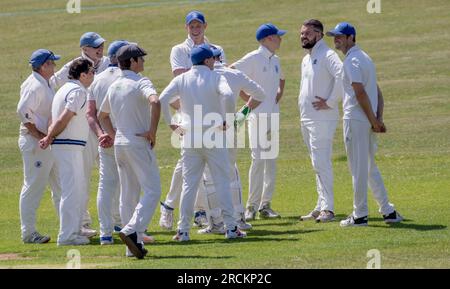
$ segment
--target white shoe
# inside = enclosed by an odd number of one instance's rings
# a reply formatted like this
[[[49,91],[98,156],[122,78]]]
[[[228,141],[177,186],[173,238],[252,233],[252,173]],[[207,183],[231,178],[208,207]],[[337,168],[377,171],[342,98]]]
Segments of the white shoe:
[[[359,218],[354,218],[352,213],[352,215],[348,216],[347,219],[341,221],[340,224],[341,227],[345,227],[362,226],[367,226],[368,224],[368,218],[367,216]]]
[[[333,212],[328,210],[322,210],[319,215],[316,219],[317,224],[318,223],[321,222],[323,223],[330,222],[335,220],[335,216]]]
[[[252,225],[251,224],[246,222],[244,218],[243,218],[241,219],[237,222],[238,229],[239,228],[241,230],[248,230],[252,229]]]
[[[179,230],[177,230],[177,234],[175,236],[174,235],[172,239],[175,241],[181,242],[185,242],[190,240],[189,233],[187,232],[182,232]]]
[[[93,229],[91,229],[89,225],[83,225],[80,230],[79,235],[84,236],[88,238],[91,238],[97,235],[97,231]]]
[[[385,223],[389,224],[392,223],[397,223],[403,221],[403,218],[397,211],[393,210],[395,211],[388,215],[383,215],[383,216]]]
[[[64,242],[60,242],[58,241],[57,245],[60,246],[67,246],[71,245],[73,246],[82,245],[86,245],[90,244],[90,241],[88,237],[78,235],[75,239],[68,241]]]
[[[208,225],[208,220],[206,214],[206,212],[202,210],[198,211],[196,211],[194,215],[194,226],[196,226],[200,228],[207,227]]]
[[[320,213],[320,211],[314,210],[312,211],[308,214],[300,217],[300,221],[315,220],[319,217]]]
[[[169,209],[165,204],[161,202],[161,206],[160,208],[161,214],[159,224],[161,228],[168,230],[172,230],[173,226],[173,222],[174,216],[173,209]]]
[[[230,229],[226,231],[226,233],[225,237],[228,239],[244,238],[248,235],[244,232],[239,230],[237,226],[236,225],[235,229],[231,230]]]
[[[198,230],[197,233],[200,234],[225,234],[225,230],[223,222],[222,223],[209,225],[209,226],[203,229]]]
[[[148,235],[144,232],[145,233],[141,233],[140,237],[143,243],[146,244],[150,244],[155,242],[155,240],[153,236],[149,235]]]
[[[49,236],[43,235],[37,232],[33,232],[32,234],[24,238],[23,237],[23,242],[26,243],[42,244],[45,243],[49,242],[51,238]]]

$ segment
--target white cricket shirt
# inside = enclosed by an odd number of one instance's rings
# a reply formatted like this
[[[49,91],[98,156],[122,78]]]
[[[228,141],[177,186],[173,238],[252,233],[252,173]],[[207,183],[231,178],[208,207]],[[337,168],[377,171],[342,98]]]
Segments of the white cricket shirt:
[[[149,102],[149,96],[158,94],[157,93],[152,83],[148,78],[129,70],[123,70],[120,76],[109,88],[106,96],[99,110],[110,114],[110,117],[115,120],[116,130],[116,135],[114,145],[133,146],[144,146],[148,145],[148,140],[135,134],[148,132],[151,124],[151,108]]]
[[[343,103],[343,110],[344,114],[343,119],[352,119],[369,122],[368,118],[359,104],[352,86],[351,83],[362,83],[368,96],[374,113],[377,114],[378,100],[378,95],[376,75],[376,70],[372,59],[356,45],[347,52],[344,62],[344,87],[345,93]]]
[[[301,78],[299,98],[299,105],[301,121],[328,120],[338,120],[339,116],[338,103],[339,99],[343,97],[343,65],[336,52],[329,48],[322,38],[312,49],[311,53],[307,53],[304,57],[301,66]],[[312,103],[318,100],[316,96],[326,99],[326,103],[331,109],[317,110],[314,108]]]
[[[279,105],[276,101],[276,97],[278,92],[280,79],[284,79],[280,64],[279,57],[271,52],[265,46],[261,46],[256,50],[252,51],[236,62],[232,66],[246,74],[251,79],[260,85],[263,89],[266,95],[266,97],[262,103],[250,113],[279,113]]]

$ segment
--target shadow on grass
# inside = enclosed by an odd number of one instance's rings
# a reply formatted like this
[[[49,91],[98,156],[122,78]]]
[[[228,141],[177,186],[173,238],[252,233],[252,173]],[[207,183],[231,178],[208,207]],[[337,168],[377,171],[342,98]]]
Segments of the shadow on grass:
[[[371,225],[369,221],[369,227],[383,228],[392,229],[411,229],[419,231],[428,231],[439,230],[443,230],[447,228],[447,226],[443,225],[435,225],[413,224],[403,223],[405,222],[388,224],[384,225]]]
[[[192,255],[187,255],[185,256],[181,255],[163,256],[151,255],[147,255],[147,258],[145,259],[228,259],[237,258],[234,256],[210,256]]]
[[[259,242],[278,241],[276,242],[284,241],[282,242],[289,241],[298,241],[301,239],[293,238],[281,238],[259,237],[248,237],[241,239],[236,239],[232,240],[226,239],[212,239],[206,240],[196,239],[192,239],[186,242],[166,241],[159,241],[150,245],[153,246],[163,246],[167,245],[176,246],[203,245],[208,244],[236,244],[240,243]]]

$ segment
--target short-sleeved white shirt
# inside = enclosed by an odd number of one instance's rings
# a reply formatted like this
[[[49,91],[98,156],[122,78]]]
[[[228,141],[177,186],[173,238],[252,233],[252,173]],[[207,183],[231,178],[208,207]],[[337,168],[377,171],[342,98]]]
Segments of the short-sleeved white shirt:
[[[304,56],[301,68],[301,78],[299,100],[299,104],[301,121],[328,120],[338,120],[339,116],[338,103],[339,99],[343,97],[343,73],[342,62],[339,58],[336,52],[329,48],[322,38],[316,44],[311,51]],[[331,108],[324,110],[316,110],[312,103],[319,100],[315,97],[318,96],[327,100],[327,105]]]
[[[192,49],[198,46],[194,44],[194,42],[188,34],[188,38],[184,42],[174,46],[171,51],[170,57],[170,61],[172,72],[178,69],[189,69],[192,67],[191,54]],[[205,44],[209,44],[214,46],[222,52],[220,58],[222,63],[226,64],[226,58],[225,53],[222,47],[214,44],[210,44],[207,38],[205,36]]]
[[[368,118],[359,104],[352,86],[352,83],[361,83],[363,86],[368,96],[374,113],[377,114],[378,100],[378,94],[375,65],[370,57],[356,45],[347,52],[344,62],[344,87],[345,93],[343,103],[343,112],[344,114],[343,119],[352,119],[369,122]]]
[[[236,62],[232,66],[246,74],[251,79],[260,85],[263,89],[266,95],[265,99],[257,108],[252,111],[252,113],[279,113],[279,105],[276,101],[276,97],[278,92],[280,79],[284,79],[280,64],[279,57],[271,52],[264,46],[260,46],[259,49],[252,51]]]
[[[248,77],[242,72],[238,70],[229,68],[225,66],[220,62],[216,62],[214,67],[214,71],[225,77],[230,88],[233,93],[233,97],[229,99],[229,98],[226,99],[224,104],[226,113],[234,113],[239,96],[241,90],[256,100],[261,101],[261,102],[265,99],[265,95],[263,89],[256,82],[252,80]]]
[[[120,77],[123,71],[118,67],[114,66],[109,66],[106,70],[95,76],[95,78],[89,89],[89,93],[88,100],[96,101],[96,109],[99,114],[100,107],[104,100],[106,96],[108,90],[112,83]]]
[[[28,133],[28,129],[23,125],[26,123],[33,123],[39,131],[46,134],[48,129],[49,121],[51,118],[51,113],[52,103],[54,95],[54,91],[47,81],[38,73],[33,71],[31,75],[25,80],[21,86],[20,95],[20,99],[17,108],[17,112],[21,121],[20,130],[20,135],[22,136]]]
[[[53,121],[57,120],[65,109],[67,109],[76,114],[71,119],[64,130],[60,134],[56,136],[52,143],[52,149],[66,149],[81,150],[85,148],[89,133],[89,127],[86,116],[87,104],[87,90],[78,80],[70,80],[61,87],[55,95],[52,105],[52,117]]]
[[[152,95],[157,95],[156,91],[152,83],[149,79],[129,70],[123,70],[120,76],[109,88],[106,96],[99,110],[110,114],[111,118],[115,119],[116,131],[116,135],[114,145],[125,146],[144,146],[148,145],[148,141],[142,137],[136,136],[136,134],[149,131],[151,123],[151,109],[148,98]]]

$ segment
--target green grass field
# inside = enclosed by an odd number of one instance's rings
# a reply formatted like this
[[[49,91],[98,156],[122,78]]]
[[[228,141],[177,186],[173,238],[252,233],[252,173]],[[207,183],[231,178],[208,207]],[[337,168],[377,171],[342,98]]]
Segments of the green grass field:
[[[85,31],[98,31],[106,40],[125,39],[136,41],[149,52],[145,71],[160,93],[171,79],[169,56],[171,47],[185,39],[184,16],[189,10],[198,9],[205,13],[208,23],[207,35],[212,42],[224,46],[230,64],[258,46],[253,34],[260,24],[269,21],[288,31],[279,50],[287,86],[281,106],[280,150],[276,191],[272,205],[284,216],[278,220],[257,220],[253,222],[254,228],[246,239],[230,242],[219,236],[201,236],[191,231],[191,242],[184,244],[171,242],[172,232],[163,231],[157,226],[159,208],[149,227],[157,242],[149,247],[149,255],[144,261],[124,257],[125,248],[116,235],[116,245],[103,247],[93,238],[92,245],[79,247],[82,268],[367,268],[367,251],[375,248],[381,252],[381,268],[450,268],[450,119],[450,49],[450,4],[448,0],[425,1],[417,0],[381,1],[381,14],[367,14],[365,0],[200,1],[100,0],[82,0],[82,14],[65,13],[65,0],[35,0],[1,1],[0,10],[2,65],[0,72],[0,184],[0,268],[65,268],[67,247],[57,248],[56,243],[58,221],[47,192],[38,211],[38,230],[52,236],[51,243],[43,245],[25,245],[21,243],[18,203],[22,180],[22,161],[17,145],[19,121],[15,113],[20,85],[31,72],[27,64],[31,52],[39,48],[47,48],[62,56],[59,67],[79,54],[78,40]],[[403,223],[389,226],[383,222],[373,198],[369,198],[370,212],[369,227],[340,229],[338,222],[323,224],[297,222],[298,216],[311,210],[316,200],[314,176],[299,130],[299,114],[297,104],[299,85],[299,66],[304,53],[299,44],[298,28],[306,18],[319,18],[329,30],[338,22],[346,20],[357,26],[357,42],[373,59],[377,67],[379,83],[385,98],[385,121],[389,133],[380,137],[377,160],[392,202],[407,220]],[[342,219],[352,211],[352,190],[342,138],[342,124],[339,124],[334,143],[335,203],[337,218]],[[173,168],[180,152],[170,146],[169,129],[161,121],[156,151],[159,163],[164,197],[167,192]],[[247,179],[250,157],[247,148],[239,152],[239,164],[246,199]],[[96,204],[96,183],[99,176],[95,172],[91,188],[90,212],[94,217],[94,227],[98,228]]]

